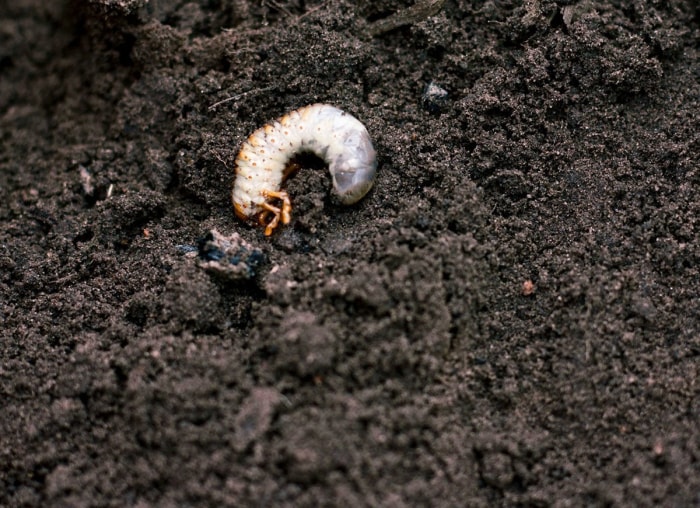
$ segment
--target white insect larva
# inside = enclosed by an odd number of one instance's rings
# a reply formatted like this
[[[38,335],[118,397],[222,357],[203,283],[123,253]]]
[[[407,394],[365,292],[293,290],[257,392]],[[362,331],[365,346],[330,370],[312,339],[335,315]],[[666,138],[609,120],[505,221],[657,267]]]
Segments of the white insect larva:
[[[265,235],[269,236],[279,223],[288,224],[291,217],[291,202],[286,192],[281,190],[281,186],[291,170],[289,162],[297,153],[310,152],[318,156],[328,164],[335,192],[342,203],[351,204],[361,199],[373,185],[377,165],[376,154],[366,129],[362,123],[350,114],[327,104],[313,104],[293,111],[255,131],[243,144],[236,160],[236,175],[233,186],[232,199],[236,215],[244,221],[256,219],[265,227]],[[281,201],[281,206],[272,205],[273,201]]]

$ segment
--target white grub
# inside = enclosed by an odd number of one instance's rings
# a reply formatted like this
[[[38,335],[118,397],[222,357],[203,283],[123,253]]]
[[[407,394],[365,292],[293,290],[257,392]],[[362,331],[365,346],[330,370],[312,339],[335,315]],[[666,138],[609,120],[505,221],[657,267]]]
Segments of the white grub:
[[[269,236],[281,221],[284,225],[290,221],[291,203],[287,193],[281,190],[291,159],[299,153],[310,152],[324,160],[328,165],[336,195],[343,204],[353,204],[362,198],[373,185],[377,167],[376,154],[367,131],[363,124],[353,116],[333,106],[325,104],[313,104],[293,111],[255,131],[243,144],[236,160],[236,175],[233,186],[232,199],[236,215],[243,220],[257,220],[266,227],[265,234]],[[282,202],[281,206],[275,206],[273,202]]]

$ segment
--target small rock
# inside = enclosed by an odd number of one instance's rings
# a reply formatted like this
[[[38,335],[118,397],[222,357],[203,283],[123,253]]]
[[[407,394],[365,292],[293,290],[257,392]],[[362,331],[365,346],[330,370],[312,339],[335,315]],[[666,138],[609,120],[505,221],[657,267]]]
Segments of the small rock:
[[[198,242],[198,255],[201,267],[210,272],[231,280],[249,280],[255,278],[259,268],[266,260],[265,254],[245,241],[236,232],[229,236],[224,236],[216,230],[212,230]]]
[[[275,407],[278,405],[282,398],[279,392],[272,388],[268,388],[258,387],[253,389],[248,397],[243,403],[235,420],[235,431],[233,443],[234,448],[240,452],[244,451],[249,444],[263,436],[270,426],[274,415]]]
[[[444,89],[435,83],[431,82],[425,86],[422,96],[422,104],[425,109],[431,113],[435,114],[440,113],[447,103],[449,93]]]

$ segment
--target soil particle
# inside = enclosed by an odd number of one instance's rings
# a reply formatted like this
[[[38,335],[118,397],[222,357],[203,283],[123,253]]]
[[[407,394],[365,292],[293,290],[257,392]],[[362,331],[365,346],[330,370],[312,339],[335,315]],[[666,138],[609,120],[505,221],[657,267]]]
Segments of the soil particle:
[[[699,504],[700,333],[699,64],[700,10],[693,0],[536,0],[520,2],[445,0],[439,11],[371,35],[372,25],[420,2],[404,1],[248,1],[0,0],[0,465],[0,506],[691,506]],[[367,126],[379,155],[378,179],[361,202],[346,208],[331,196],[328,171],[311,159],[286,185],[294,205],[293,222],[266,239],[259,227],[237,221],[229,200],[236,154],[249,133],[291,109],[323,101],[349,111]]]

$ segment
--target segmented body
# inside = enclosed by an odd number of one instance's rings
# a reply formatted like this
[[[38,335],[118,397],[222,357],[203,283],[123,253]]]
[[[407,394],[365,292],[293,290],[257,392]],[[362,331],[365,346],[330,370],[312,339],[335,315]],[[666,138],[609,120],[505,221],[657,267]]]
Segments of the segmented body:
[[[288,212],[292,209],[285,192],[280,190],[286,175],[285,171],[292,157],[301,152],[312,152],[328,164],[335,192],[342,203],[349,204],[355,203],[365,195],[373,185],[377,165],[376,154],[367,131],[363,124],[353,116],[333,106],[325,104],[313,104],[293,111],[253,132],[243,144],[236,160],[236,175],[233,186],[232,199],[236,215],[243,220],[251,220],[270,212],[277,215],[273,227],[268,226],[266,234],[276,227],[280,212],[272,203],[280,198],[285,200],[287,216],[282,215],[282,223],[288,222]]]

